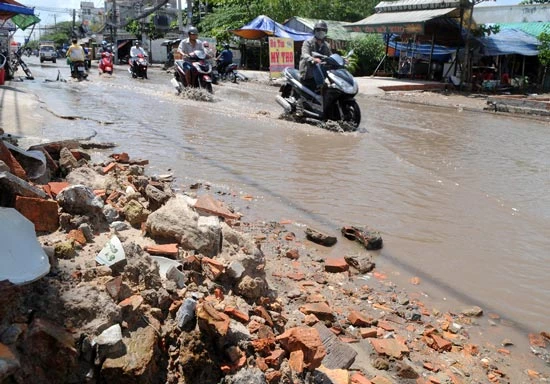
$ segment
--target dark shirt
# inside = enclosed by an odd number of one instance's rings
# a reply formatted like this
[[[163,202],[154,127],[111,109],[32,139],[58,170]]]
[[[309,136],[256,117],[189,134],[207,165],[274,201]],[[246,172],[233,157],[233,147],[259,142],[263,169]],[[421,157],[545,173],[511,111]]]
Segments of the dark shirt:
[[[309,78],[313,77],[313,66],[309,64],[313,58],[312,56],[312,52],[316,52],[326,56],[328,56],[332,54],[330,47],[326,41],[319,41],[314,37],[310,39],[303,42],[302,50],[299,67],[300,73],[303,78]]]
[[[232,51],[228,49],[223,49],[225,50],[222,50],[219,56],[219,59],[221,63],[227,64],[231,64],[233,60],[233,55]]]

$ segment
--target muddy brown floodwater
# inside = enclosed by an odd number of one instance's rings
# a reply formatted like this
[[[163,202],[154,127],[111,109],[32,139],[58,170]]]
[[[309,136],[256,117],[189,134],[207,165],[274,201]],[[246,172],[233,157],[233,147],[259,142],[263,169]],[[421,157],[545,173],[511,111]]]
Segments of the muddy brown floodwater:
[[[97,141],[112,141],[131,156],[151,159],[151,169],[160,174],[173,173],[181,186],[198,180],[210,183],[213,189],[227,192],[225,198],[250,220],[292,220],[299,232],[307,225],[337,234],[343,225],[368,225],[382,232],[385,247],[376,260],[378,270],[386,271],[389,278],[444,310],[479,304],[487,313],[497,313],[509,327],[504,331],[493,331],[497,340],[513,335],[516,345],[526,344],[526,333],[548,331],[550,314],[550,196],[550,128],[548,123],[496,115],[386,101],[373,97],[360,96],[358,100],[362,109],[362,132],[340,134],[278,119],[281,111],[274,99],[278,88],[255,82],[217,85],[214,103],[197,102],[176,97],[169,84],[170,75],[152,70],[149,81],[135,81],[119,70],[112,78],[94,76],[89,82],[69,83],[27,84],[56,115],[78,115],[84,118],[46,126],[43,133],[48,137],[85,137],[93,133]],[[334,254],[359,251],[342,238],[338,245],[324,252]],[[58,68],[32,68],[54,78]],[[420,277],[420,285],[409,284],[412,277]],[[252,201],[242,198],[251,195]]]

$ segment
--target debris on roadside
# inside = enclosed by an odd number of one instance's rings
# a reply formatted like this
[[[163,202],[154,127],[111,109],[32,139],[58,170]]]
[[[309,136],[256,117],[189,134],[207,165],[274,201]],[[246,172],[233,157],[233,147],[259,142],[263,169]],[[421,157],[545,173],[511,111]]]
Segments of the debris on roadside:
[[[36,164],[20,162],[7,145],[0,152],[0,215],[8,210],[35,224],[35,238],[26,233],[10,234],[7,220],[1,219],[2,233],[15,242],[16,266],[25,273],[34,265],[26,259],[36,253],[24,250],[23,246],[38,240],[41,259],[48,268],[23,282],[3,274],[8,269],[0,268],[0,288],[0,382],[21,383],[79,382],[156,383],[335,383],[468,383],[471,378],[503,384],[514,382],[514,375],[548,381],[550,375],[532,370],[521,374],[509,367],[509,355],[514,353],[512,342],[506,342],[508,355],[501,346],[476,345],[469,336],[484,314],[479,306],[447,314],[429,310],[418,298],[401,291],[380,277],[369,254],[342,255],[320,258],[307,240],[331,248],[337,241],[337,237],[309,228],[299,237],[282,223],[246,223],[237,209],[230,208],[197,185],[189,186],[190,195],[173,191],[173,177],[146,176],[146,160],[134,160],[126,153],[114,153],[101,163],[91,163],[83,146],[67,142],[34,147],[44,155],[46,168],[39,176],[40,183],[28,178]],[[344,226],[341,234],[364,245],[367,250],[383,248],[379,232]],[[549,336],[546,332],[530,337],[538,357],[548,356]]]

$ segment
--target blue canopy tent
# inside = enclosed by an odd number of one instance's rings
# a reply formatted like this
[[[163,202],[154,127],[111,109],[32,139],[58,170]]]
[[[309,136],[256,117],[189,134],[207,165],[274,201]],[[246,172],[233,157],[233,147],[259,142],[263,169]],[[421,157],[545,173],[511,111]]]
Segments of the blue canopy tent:
[[[228,31],[235,35],[250,40],[260,40],[271,36],[276,37],[289,38],[296,42],[302,42],[313,37],[313,33],[297,31],[291,28],[276,22],[267,16],[263,15],[260,15],[247,24],[240,28]],[[260,58],[259,66],[262,67],[261,60],[262,53],[261,50],[261,42],[260,44]]]
[[[433,49],[431,43],[419,43],[417,42],[409,43],[398,41],[399,35],[392,34],[389,40],[389,47],[395,50],[395,56],[399,57],[402,52],[413,52],[426,58],[429,58],[431,54],[433,60],[444,62],[449,60],[456,51],[456,47],[450,47],[433,43]]]
[[[255,40],[264,38],[270,36],[280,37],[293,39],[295,41],[304,41],[314,36],[310,33],[297,31],[291,28],[276,22],[267,16],[263,15],[260,15],[247,24],[240,28],[229,31],[232,33],[242,38]]]
[[[510,29],[501,29],[498,33],[488,36],[479,38],[478,40],[482,46],[482,53],[486,56],[497,56],[513,54],[517,54],[525,56],[534,56],[538,55],[538,49],[540,42],[537,38],[521,30],[512,28]]]

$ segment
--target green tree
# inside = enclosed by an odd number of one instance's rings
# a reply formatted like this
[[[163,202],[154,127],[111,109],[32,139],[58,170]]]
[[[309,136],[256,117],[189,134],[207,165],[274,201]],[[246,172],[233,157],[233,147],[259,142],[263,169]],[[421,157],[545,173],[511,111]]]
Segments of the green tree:
[[[350,48],[354,50],[354,53],[357,57],[357,75],[369,75],[373,73],[377,66],[384,56],[385,52],[385,46],[381,37],[376,34],[367,34],[363,37],[357,38],[350,43]]]
[[[155,26],[152,16],[148,22],[143,22],[139,20],[134,19],[129,21],[125,27],[126,31],[134,35],[137,39],[141,39],[143,33],[147,35],[152,40],[163,38],[167,31],[159,29]]]
[[[54,41],[55,45],[59,47],[66,43],[68,43],[73,35],[72,21],[66,21],[64,22],[57,23],[54,29],[47,33],[42,35],[40,41]]]
[[[541,4],[549,4],[550,2],[549,0],[524,0],[519,3],[521,5]]]
[[[543,68],[542,73],[542,79],[541,84],[544,89],[545,85],[548,67],[550,66],[550,33],[543,32],[538,36],[538,40],[542,43],[539,47],[538,59]],[[540,77],[540,71],[539,74]]]

